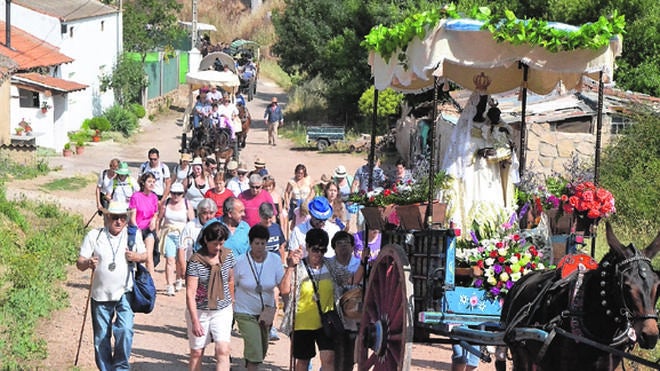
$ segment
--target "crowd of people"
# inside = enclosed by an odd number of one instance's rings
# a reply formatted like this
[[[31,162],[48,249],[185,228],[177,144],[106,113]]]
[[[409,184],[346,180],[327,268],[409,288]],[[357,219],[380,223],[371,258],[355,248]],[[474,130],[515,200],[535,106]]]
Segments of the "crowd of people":
[[[151,275],[161,274],[154,269],[164,260],[165,287],[159,287],[161,293],[172,297],[184,291],[190,353],[189,369],[199,369],[204,348],[213,341],[218,368],[228,370],[231,333],[236,330],[244,340],[244,359],[249,370],[254,370],[264,361],[269,341],[278,340],[281,332],[290,337],[297,370],[307,370],[311,361],[318,353],[323,370],[353,370],[353,349],[359,324],[354,319],[341,315],[339,300],[344,293],[361,285],[365,265],[372,263],[380,250],[380,231],[370,231],[366,236],[356,223],[357,211],[347,204],[351,189],[364,189],[366,182],[364,165],[352,178],[342,164],[333,169],[331,175],[314,182],[304,164],[297,164],[290,179],[282,181],[284,190],[281,194],[263,159],[257,158],[251,166],[231,160],[220,168],[213,159],[203,159],[184,152],[172,170],[161,161],[158,149],[152,148],[147,153],[147,161],[140,165],[136,180],[131,175],[127,163],[112,158],[107,169],[100,172],[96,191],[98,212],[105,216],[105,228],[88,233],[81,249],[77,267],[82,270],[93,268],[104,275],[95,276],[94,287],[110,287],[97,295],[92,295],[96,361],[99,369],[118,369],[128,364],[132,337],[117,338],[123,333],[132,333],[132,321],[124,321],[126,295],[130,295],[131,279],[109,285],[105,275],[125,274],[132,262],[144,262]],[[321,314],[330,310],[339,311],[346,333],[339,338],[329,338],[322,329]],[[135,249],[117,264],[119,253],[127,249],[131,234],[136,242]],[[385,176],[377,166],[374,182],[385,182]],[[283,319],[279,326],[274,321],[277,311],[283,311]],[[122,341],[111,348],[108,338],[112,336]],[[92,243],[100,236],[103,243]],[[371,249],[366,255],[365,245]]]

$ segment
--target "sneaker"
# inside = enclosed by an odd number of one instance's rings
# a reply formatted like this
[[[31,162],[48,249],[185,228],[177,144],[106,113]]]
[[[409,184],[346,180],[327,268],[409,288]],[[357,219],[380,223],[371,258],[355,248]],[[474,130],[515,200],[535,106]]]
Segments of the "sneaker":
[[[173,285],[167,285],[166,288],[166,295],[170,296],[174,296],[175,294],[175,289]]]
[[[181,291],[183,289],[184,285],[184,280],[182,279],[177,279],[174,286],[176,292]]]
[[[271,327],[269,338],[269,340],[273,341],[280,340],[280,338],[278,334],[277,329],[273,327]]]

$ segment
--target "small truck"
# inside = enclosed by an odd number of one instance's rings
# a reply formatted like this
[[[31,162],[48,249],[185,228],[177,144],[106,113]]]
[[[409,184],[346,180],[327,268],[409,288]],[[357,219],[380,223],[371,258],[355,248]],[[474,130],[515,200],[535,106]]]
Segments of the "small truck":
[[[306,132],[306,143],[316,143],[317,149],[321,151],[330,145],[340,141],[345,141],[345,128],[341,126],[324,125],[326,124],[318,126],[308,126]]]

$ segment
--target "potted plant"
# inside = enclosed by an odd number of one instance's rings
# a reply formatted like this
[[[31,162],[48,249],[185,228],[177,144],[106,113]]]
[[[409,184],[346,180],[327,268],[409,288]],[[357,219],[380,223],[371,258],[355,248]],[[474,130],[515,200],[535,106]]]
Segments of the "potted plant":
[[[42,100],[41,109],[42,113],[47,113],[47,112],[51,107],[45,99],[43,102]]]
[[[15,130],[17,136],[22,136],[24,131],[24,128],[19,126],[20,127],[16,127]]]
[[[94,130],[94,134],[92,137],[92,141],[99,142],[101,138],[101,133],[104,131],[110,130],[111,126],[110,122],[106,117],[102,116],[98,116],[90,119],[85,120],[88,122],[88,127],[90,130]]]
[[[70,143],[66,143],[64,146],[63,151],[63,156],[66,157],[70,157],[72,154],[71,145]]]
[[[78,140],[76,143],[76,154],[79,155],[83,154],[84,152],[85,146],[84,148],[84,143],[82,140]]]
[[[19,123],[19,127],[22,128],[26,135],[31,135],[32,131],[32,129],[30,123],[28,122],[23,118]],[[20,133],[19,135],[21,135]]]

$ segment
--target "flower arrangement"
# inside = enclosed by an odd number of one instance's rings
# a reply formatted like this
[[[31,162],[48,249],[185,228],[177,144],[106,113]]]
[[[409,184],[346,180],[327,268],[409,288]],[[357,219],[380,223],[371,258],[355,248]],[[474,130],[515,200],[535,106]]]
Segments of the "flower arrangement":
[[[615,201],[613,195],[607,190],[597,186],[591,182],[583,182],[575,186],[573,195],[568,198],[568,202],[564,206],[564,211],[568,213],[575,211],[591,219],[598,219],[604,217],[608,217],[616,212],[615,205]]]
[[[457,249],[456,257],[459,262],[474,267],[481,273],[474,278],[471,286],[484,289],[486,297],[492,300],[501,300],[521,277],[535,270],[545,269],[541,254],[531,240],[524,237],[515,229],[516,222],[514,213],[507,222],[502,224],[497,228],[493,228],[489,225],[480,226],[473,222],[473,229],[470,233],[471,238],[462,240]],[[488,236],[481,238],[482,233],[490,234]]]
[[[31,132],[32,130],[31,124],[23,118],[19,123],[18,125],[26,132]]]
[[[429,185],[428,178],[423,178],[416,181],[409,180],[405,182],[398,182],[387,188],[366,192],[362,191],[349,195],[348,201],[366,206],[408,205],[428,201],[429,191]],[[442,170],[435,175],[434,179],[433,194],[435,195],[440,190],[448,188],[452,177]]]

